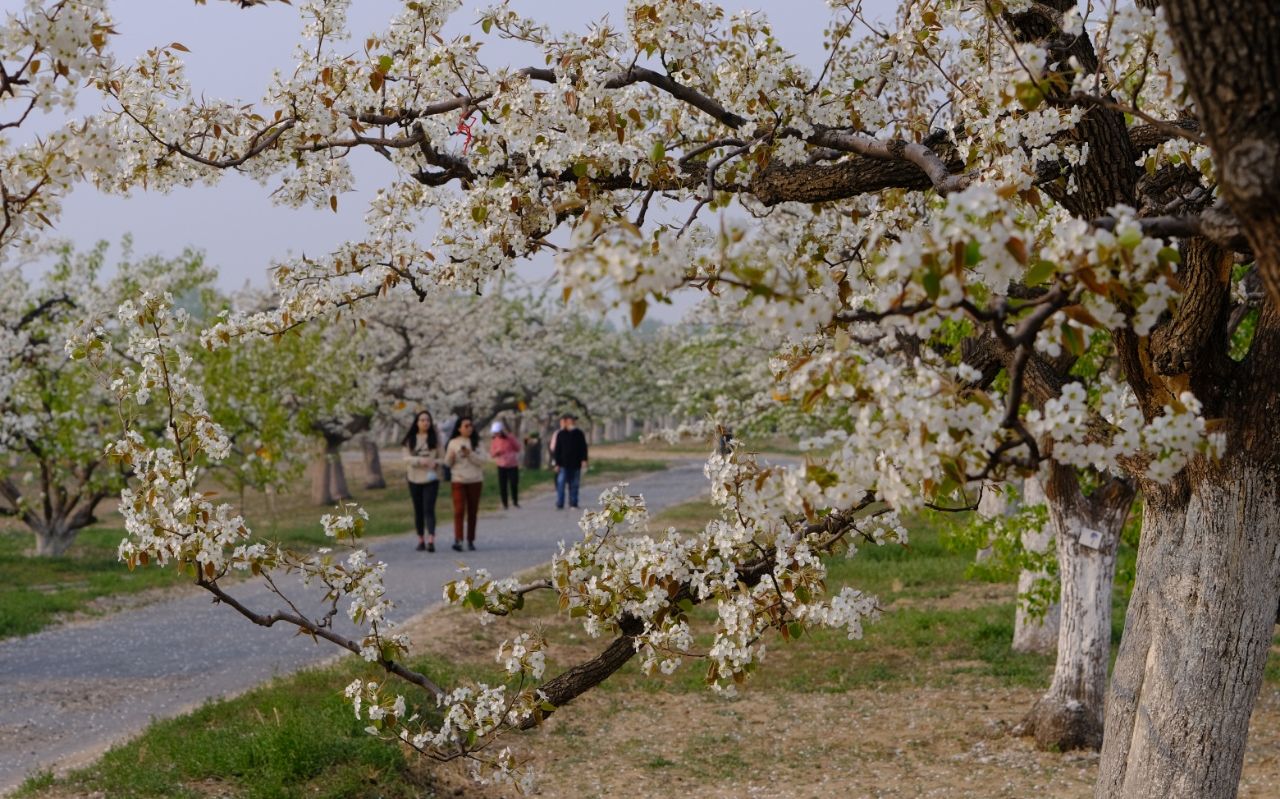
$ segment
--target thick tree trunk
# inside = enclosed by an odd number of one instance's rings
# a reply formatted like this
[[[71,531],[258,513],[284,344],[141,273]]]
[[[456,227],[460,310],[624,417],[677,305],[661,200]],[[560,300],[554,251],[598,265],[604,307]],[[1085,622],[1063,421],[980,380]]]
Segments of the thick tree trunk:
[[[983,485],[982,493],[976,509],[978,516],[984,519],[990,519],[1008,514],[1008,504],[1007,499],[999,484],[992,483]],[[989,561],[993,554],[993,546],[989,539],[985,546],[978,549],[975,555],[975,561],[980,564]]]
[[[367,434],[362,441],[362,450],[366,474],[365,489],[381,489],[386,487],[386,482],[382,470],[378,445],[372,434]]]
[[[1033,614],[1026,607],[1024,602],[1019,601],[1015,613],[1015,627],[1012,647],[1014,651],[1027,653],[1052,654],[1057,650],[1060,622],[1060,602],[1055,601],[1041,614]],[[1052,525],[1047,525],[1044,529],[1023,531],[1021,541],[1024,550],[1044,554],[1054,542],[1054,534]],[[1045,503],[1046,499],[1038,478],[1033,476],[1024,480],[1023,495],[1023,504],[1028,506]],[[1020,573],[1017,588],[1019,598],[1032,591],[1038,583],[1049,578],[1048,572],[1025,570]]]
[[[327,455],[330,462],[329,473],[330,491],[335,500],[348,500],[352,498],[346,479],[342,459],[341,451],[335,447]]]
[[[311,502],[316,505],[330,506],[336,503],[331,488],[331,462],[326,453],[322,452],[314,458],[311,468]]]
[[[1236,795],[1252,707],[1260,688],[1280,597],[1280,485],[1275,468],[1259,468],[1235,459],[1223,464],[1198,462],[1170,486],[1144,488],[1144,513],[1137,581],[1127,614],[1125,634],[1115,666],[1096,796],[1100,799],[1229,799]]]
[[[65,525],[56,523],[48,527],[35,530],[35,555],[39,557],[59,557],[65,554],[74,540],[77,530],[69,528]]]
[[[1102,745],[1105,700],[1111,636],[1111,601],[1119,537],[1135,494],[1129,484],[1115,479],[1085,498],[1073,469],[1053,466],[1053,477],[1045,490],[1049,513],[1049,523],[1056,545],[1059,568],[1061,610],[1054,675],[1049,690],[1039,699],[1020,726],[1020,731],[1035,738],[1038,747],[1049,750],[1098,749]]]

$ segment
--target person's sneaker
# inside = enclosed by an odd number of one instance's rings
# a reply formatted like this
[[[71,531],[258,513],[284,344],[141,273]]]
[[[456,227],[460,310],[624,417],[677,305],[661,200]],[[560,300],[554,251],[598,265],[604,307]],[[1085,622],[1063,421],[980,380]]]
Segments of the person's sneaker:
[[[435,546],[434,542],[429,542],[426,546],[426,551],[430,553],[435,552]]]
[[[578,509],[580,505],[576,504],[571,504],[570,507],[572,509]]]
[[[513,506],[518,509],[522,506],[519,505],[519,503],[513,503]]]
[[[416,551],[426,551],[427,547],[425,543],[420,540],[416,547]]]
[[[463,547],[462,547],[461,543],[456,542],[452,545],[452,549],[459,552],[463,551]]]
[[[471,551],[475,551],[476,549],[474,542],[468,542],[467,547],[467,549]]]
[[[563,510],[564,508],[564,506],[560,504],[558,504],[555,506],[557,510]]]

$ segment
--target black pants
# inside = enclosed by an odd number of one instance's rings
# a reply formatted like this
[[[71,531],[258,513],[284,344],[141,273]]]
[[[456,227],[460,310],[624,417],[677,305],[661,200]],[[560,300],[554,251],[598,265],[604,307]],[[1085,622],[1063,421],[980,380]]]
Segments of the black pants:
[[[508,485],[511,504],[518,505],[519,467],[498,467],[498,481],[502,503],[504,508],[508,507]]]
[[[435,507],[438,495],[439,481],[433,481],[425,483],[409,483],[409,489],[414,508],[414,517],[417,534],[420,538],[424,536],[424,528],[434,539],[436,527]]]

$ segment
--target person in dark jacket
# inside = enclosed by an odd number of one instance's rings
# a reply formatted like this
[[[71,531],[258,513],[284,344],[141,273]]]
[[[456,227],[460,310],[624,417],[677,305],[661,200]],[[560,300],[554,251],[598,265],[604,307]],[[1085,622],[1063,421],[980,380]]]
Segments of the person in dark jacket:
[[[584,432],[576,427],[576,415],[565,413],[560,418],[561,429],[555,432],[551,444],[551,455],[556,474],[556,509],[564,509],[567,489],[570,508],[579,508],[579,489],[582,475],[588,466],[588,445]]]
[[[537,432],[532,432],[524,438],[524,448],[522,460],[522,467],[527,470],[538,470],[542,468],[542,444],[539,436]]]

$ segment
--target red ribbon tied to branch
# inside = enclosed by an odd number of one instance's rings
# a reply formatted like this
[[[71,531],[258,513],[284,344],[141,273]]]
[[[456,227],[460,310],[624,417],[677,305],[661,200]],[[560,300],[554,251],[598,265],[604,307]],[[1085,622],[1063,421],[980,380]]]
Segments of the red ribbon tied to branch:
[[[462,150],[462,155],[466,154],[473,140],[472,126],[474,123],[469,115],[464,115],[459,121],[455,132],[465,135],[466,138]]]

